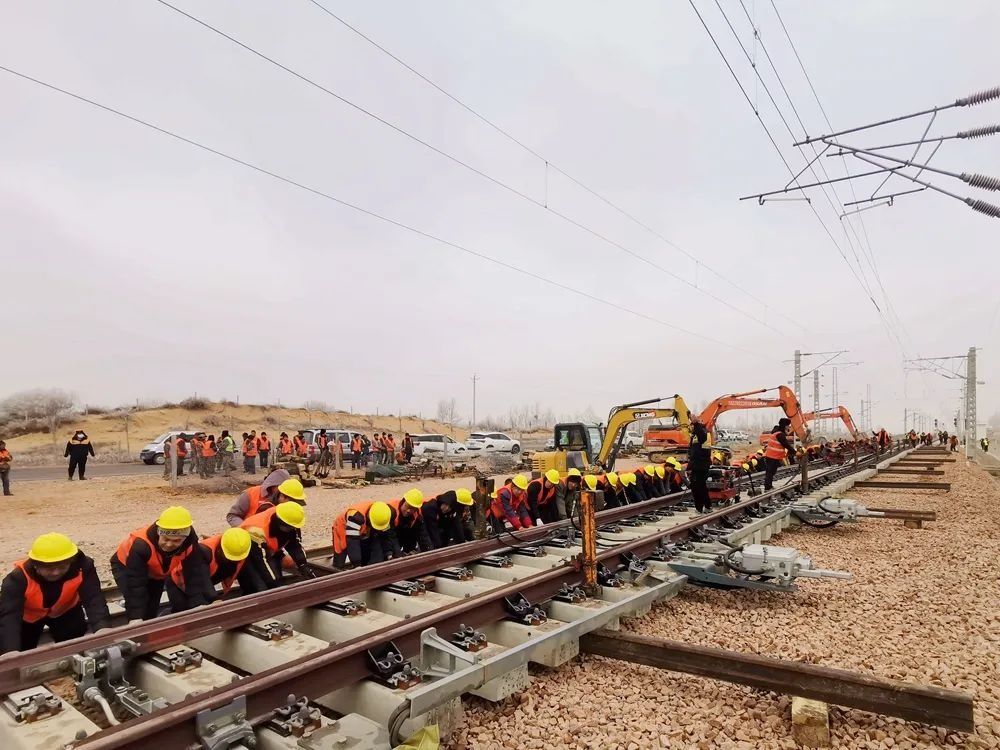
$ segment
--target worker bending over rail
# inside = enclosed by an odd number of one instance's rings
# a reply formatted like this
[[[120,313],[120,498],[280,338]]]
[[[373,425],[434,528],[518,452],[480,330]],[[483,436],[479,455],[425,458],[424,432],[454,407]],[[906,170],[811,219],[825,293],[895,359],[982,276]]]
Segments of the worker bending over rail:
[[[466,487],[445,492],[425,500],[422,509],[423,521],[433,547],[437,549],[474,540],[474,501],[471,493]]]
[[[418,551],[422,552],[434,549],[431,539],[427,531],[422,512],[424,501],[423,493],[419,489],[413,488],[404,493],[403,497],[387,503],[395,512],[395,526],[396,534],[402,554],[411,554]]]
[[[493,497],[489,510],[490,523],[495,532],[499,533],[503,530],[518,530],[524,528],[531,528],[533,524],[527,499],[528,479],[522,474],[518,474],[506,481],[504,485],[494,492]]]
[[[303,578],[315,578],[316,574],[309,565],[301,541],[301,530],[305,522],[305,509],[299,502],[282,502],[245,519],[241,525],[250,535],[254,542],[249,557],[249,565],[253,566],[259,578],[269,588],[279,585],[283,574],[285,556],[289,558]]]
[[[292,501],[306,505],[304,490],[300,480],[291,478],[290,473],[283,469],[275,469],[268,474],[260,485],[251,486],[239,495],[227,514],[227,523],[234,528],[240,526],[246,518],[283,502]]]
[[[113,576],[124,598],[125,610],[130,623],[154,618],[158,615],[162,593],[166,589],[172,613],[210,603],[214,597],[208,566],[201,554],[194,554],[198,543],[198,536],[193,527],[193,520],[188,510],[179,506],[172,506],[164,510],[154,524],[135,530],[121,543],[110,561]]]
[[[0,653],[29,650],[36,647],[45,628],[49,628],[52,639],[57,643],[86,635],[88,623],[93,632],[109,626],[110,616],[93,560],[87,556],[67,537],[58,533],[47,533],[36,538],[25,559],[15,563],[14,568],[3,580],[0,595]]]
[[[241,593],[251,593],[268,589],[268,583],[260,577],[260,573],[255,566],[246,564],[254,541],[248,531],[240,527],[234,527],[199,542],[197,553],[205,559],[213,586],[221,586],[221,595],[225,596],[239,580]],[[182,576],[173,580],[181,589],[185,588]]]
[[[352,566],[366,566],[400,556],[401,550],[395,530],[395,518],[397,511],[383,501],[363,501],[353,504],[335,517],[332,527],[332,536],[334,552],[333,565],[338,568],[345,568],[348,562]]]
[[[559,470],[549,469],[541,477],[529,481],[525,491],[530,517],[534,520],[535,526],[558,520],[558,512],[556,508],[556,495],[560,482]]]
[[[547,523],[565,519],[569,517],[579,500],[583,478],[579,470],[575,468],[570,468],[566,477],[562,478],[556,487],[555,494],[555,501],[548,518],[543,515],[541,519]]]

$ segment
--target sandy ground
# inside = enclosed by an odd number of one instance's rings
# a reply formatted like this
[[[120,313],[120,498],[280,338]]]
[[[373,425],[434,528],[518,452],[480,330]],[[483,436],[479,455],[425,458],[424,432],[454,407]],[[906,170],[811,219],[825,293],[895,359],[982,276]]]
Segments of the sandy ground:
[[[958,689],[975,694],[976,733],[966,735],[851,710],[830,707],[834,748],[998,748],[1000,739],[1000,484],[979,467],[960,461],[946,467],[945,480],[953,483],[952,492],[856,490],[848,495],[874,506],[937,510],[938,520],[918,530],[904,528],[901,521],[869,520],[824,531],[803,529],[783,534],[770,543],[798,547],[822,567],[852,571],[855,581],[804,580],[797,594],[713,591],[688,588],[644,617],[626,621],[625,628],[640,633],[876,674],[885,677]],[[453,739],[450,748],[628,748],[796,748],[790,733],[790,697],[595,657],[584,657],[556,670],[536,670],[533,688],[498,705],[475,699],[466,701],[466,722]]]

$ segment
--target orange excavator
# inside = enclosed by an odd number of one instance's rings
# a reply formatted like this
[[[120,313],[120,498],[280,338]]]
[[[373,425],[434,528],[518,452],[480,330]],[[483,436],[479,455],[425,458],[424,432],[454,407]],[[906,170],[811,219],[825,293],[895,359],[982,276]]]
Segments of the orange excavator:
[[[840,418],[843,422],[852,440],[861,440],[865,438],[857,429],[850,413],[846,407],[842,406],[838,406],[833,408],[803,414],[803,420],[807,422],[823,419],[835,419]]]
[[[777,387],[778,394],[777,398],[749,398],[776,389],[766,388],[742,393],[728,394],[717,398],[704,409],[698,418],[705,426],[709,433],[713,432],[718,418],[722,413],[733,410],[768,408],[780,407],[791,421],[793,430],[799,439],[804,443],[809,441],[810,433],[794,391],[782,385]],[[688,433],[673,429],[661,429],[656,426],[651,426],[646,430],[643,453],[667,450],[679,451],[688,448]],[[762,435],[762,440],[766,440],[769,433]]]

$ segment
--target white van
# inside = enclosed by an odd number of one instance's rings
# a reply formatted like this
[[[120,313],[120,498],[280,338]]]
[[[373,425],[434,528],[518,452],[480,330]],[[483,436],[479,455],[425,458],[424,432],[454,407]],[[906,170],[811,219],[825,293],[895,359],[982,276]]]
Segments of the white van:
[[[162,434],[146,445],[140,451],[139,458],[145,463],[150,465],[155,464],[160,465],[164,464],[164,448],[166,443],[174,436],[181,436],[184,440],[189,442],[195,435],[205,430],[195,429],[180,431],[170,431]]]

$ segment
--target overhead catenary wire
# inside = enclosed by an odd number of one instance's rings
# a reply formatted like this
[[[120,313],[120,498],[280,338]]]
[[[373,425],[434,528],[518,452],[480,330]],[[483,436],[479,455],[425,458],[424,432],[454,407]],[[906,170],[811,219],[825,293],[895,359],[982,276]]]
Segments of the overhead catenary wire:
[[[761,354],[690,330],[626,306],[565,284],[470,247],[441,237],[296,180],[166,128],[90,98],[6,66],[0,64],[0,70],[20,79],[40,86],[159,133],[165,136],[249,169],[278,181],[297,188],[388,224],[536,280],[542,283],[590,300],[669,329],[755,357],[765,357]]]
[[[853,153],[861,153],[880,158],[909,167],[919,167],[921,171],[925,170],[952,177],[960,180],[971,186],[990,191],[1000,191],[1000,178],[978,173],[958,173],[928,165],[898,158],[864,149],[857,148],[827,140],[825,143],[834,147]]]
[[[746,90],[698,9],[693,0],[688,0],[689,4],[702,25],[748,104],[751,108],[772,145],[789,174],[794,176],[794,172],[781,149],[757,108],[755,108]],[[879,315],[891,336],[895,336],[884,317],[882,311],[870,290],[862,279],[834,237],[826,223],[819,214],[815,206],[809,203],[810,209],[858,283]]]
[[[612,241],[605,235],[578,221],[574,220],[552,208],[547,198],[540,200],[499,179],[438,147],[305,75],[293,69],[211,24],[177,7],[166,0],[154,0],[159,4],[236,45],[246,51],[370,118],[403,136],[519,198],[543,210],[657,270],[698,292],[707,296],[719,304],[777,333],[783,333],[766,321],[701,287],[666,267],[632,250],[621,243]]]
[[[695,263],[697,267],[703,268],[719,279],[782,318],[804,330],[805,326],[793,318],[770,306],[768,302],[721,273],[699,257],[690,252],[597,190],[591,187],[502,127],[462,99],[446,89],[352,24],[317,0],[306,0],[311,4],[390,58],[463,109],[504,137],[543,163],[545,168],[546,196],[544,203],[548,208],[548,171],[556,172],[578,187],[599,200]]]

